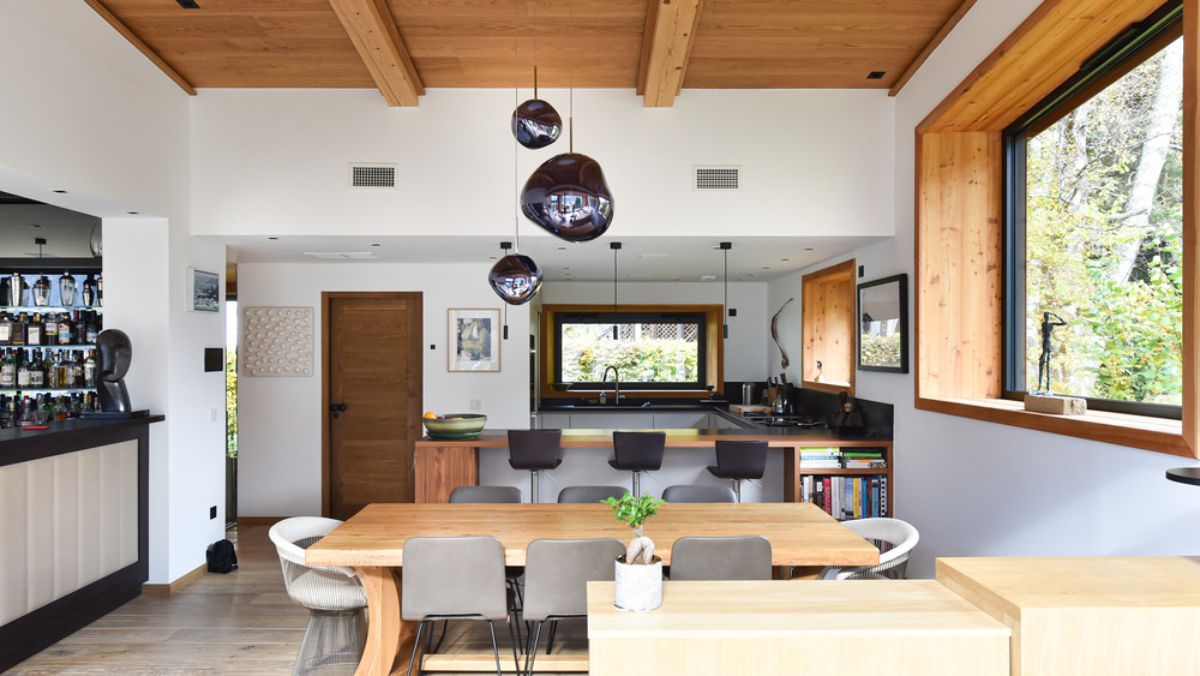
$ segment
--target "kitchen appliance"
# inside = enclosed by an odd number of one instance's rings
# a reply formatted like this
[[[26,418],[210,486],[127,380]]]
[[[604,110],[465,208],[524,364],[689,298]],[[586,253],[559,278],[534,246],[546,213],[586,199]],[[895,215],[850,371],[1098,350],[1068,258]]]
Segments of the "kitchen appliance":
[[[741,403],[745,405],[752,405],[758,403],[755,397],[756,391],[756,384],[752,382],[746,382],[742,384],[741,391]]]

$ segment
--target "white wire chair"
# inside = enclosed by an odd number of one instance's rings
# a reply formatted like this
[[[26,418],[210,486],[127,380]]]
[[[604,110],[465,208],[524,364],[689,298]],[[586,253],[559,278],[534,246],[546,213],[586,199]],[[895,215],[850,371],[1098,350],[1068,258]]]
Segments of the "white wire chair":
[[[880,553],[880,564],[873,566],[850,568],[828,568],[821,574],[822,579],[905,579],[908,560],[919,539],[919,534],[916,528],[902,520],[890,518],[866,518],[845,522],[844,525],[868,541],[880,541],[891,546]]]
[[[278,522],[270,528],[269,536],[278,553],[287,592],[292,601],[310,611],[310,618],[292,674],[353,674],[364,650],[366,634],[366,597],[354,571],[338,567],[313,567],[304,564],[304,550],[342,523],[338,520],[318,517],[294,517]]]

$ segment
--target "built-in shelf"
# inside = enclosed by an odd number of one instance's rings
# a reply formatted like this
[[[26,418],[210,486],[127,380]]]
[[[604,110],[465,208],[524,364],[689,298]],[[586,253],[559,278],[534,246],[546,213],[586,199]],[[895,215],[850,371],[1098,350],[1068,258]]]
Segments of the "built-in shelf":
[[[842,476],[883,475],[889,475],[888,468],[884,467],[874,468],[833,468],[827,469],[811,468],[807,468],[802,465],[799,471],[800,475]]]
[[[84,311],[103,312],[103,306],[0,306],[0,311],[14,312],[18,313],[25,312],[56,312],[79,311]]]
[[[12,348],[41,349],[83,350],[92,349],[96,349],[96,344],[81,344],[59,345],[55,344],[53,345],[0,345],[0,350]]]
[[[0,388],[0,393],[13,393],[17,392],[26,393],[70,393],[79,392],[83,393],[90,392],[94,392],[96,388],[87,387],[81,388],[45,388],[23,387],[16,387],[12,388]]]

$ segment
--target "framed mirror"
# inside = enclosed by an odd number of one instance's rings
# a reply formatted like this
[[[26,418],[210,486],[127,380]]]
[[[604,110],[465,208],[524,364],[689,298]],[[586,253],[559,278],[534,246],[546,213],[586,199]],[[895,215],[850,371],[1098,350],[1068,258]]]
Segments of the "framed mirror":
[[[866,371],[908,373],[908,303],[907,274],[901,274],[858,285],[858,369]]]

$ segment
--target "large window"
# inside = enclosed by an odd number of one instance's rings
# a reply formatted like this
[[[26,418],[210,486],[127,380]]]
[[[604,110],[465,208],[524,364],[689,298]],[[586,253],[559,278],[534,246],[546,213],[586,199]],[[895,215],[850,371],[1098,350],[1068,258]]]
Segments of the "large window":
[[[555,381],[576,386],[596,386],[603,381],[605,371],[611,366],[617,369],[622,386],[632,389],[701,389],[706,385],[707,334],[705,313],[660,313],[597,312],[593,313],[555,313],[554,318],[555,342]]]
[[[1091,408],[1179,418],[1182,404],[1183,210],[1183,54],[1179,3],[1173,3],[1090,58],[1080,73],[1006,131],[1006,339],[1005,390],[1009,397],[1040,389],[1045,322],[1053,324],[1049,376],[1052,393],[1086,397]]]

